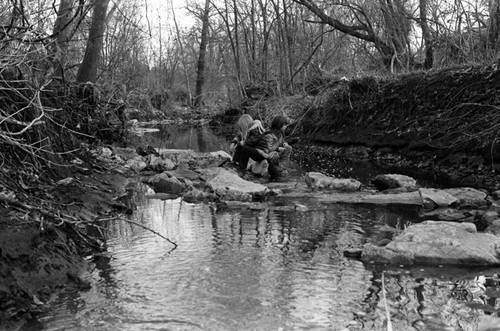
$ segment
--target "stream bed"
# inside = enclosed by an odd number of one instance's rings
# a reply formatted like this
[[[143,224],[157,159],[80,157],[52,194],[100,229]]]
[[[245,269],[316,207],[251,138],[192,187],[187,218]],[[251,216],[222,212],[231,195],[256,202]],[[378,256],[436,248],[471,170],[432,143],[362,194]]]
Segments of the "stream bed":
[[[149,197],[155,192],[138,182],[134,199],[137,209],[129,218],[177,243],[176,249],[167,241],[143,227],[120,221],[110,222],[107,230],[106,253],[92,257],[94,268],[88,278],[92,286],[87,291],[68,290],[53,300],[50,311],[39,319],[45,330],[339,330],[388,330],[388,323],[395,330],[481,330],[482,325],[495,325],[500,307],[498,302],[500,270],[481,270],[440,266],[432,268],[424,266],[409,268],[364,264],[357,259],[344,256],[344,249],[382,240],[395,228],[402,229],[418,220],[418,211],[411,208],[339,204],[321,205],[309,200],[294,199],[293,203],[272,200],[257,208],[186,203],[180,199],[162,200]],[[173,146],[204,151],[224,148],[225,140],[210,135],[206,128],[194,130],[162,134],[165,143],[173,136],[182,138],[189,146]],[[367,165],[343,164],[339,161],[335,167],[344,166],[352,177],[364,180]],[[299,180],[303,171],[310,171],[311,165],[295,165],[293,180]],[[173,148],[148,137],[159,148]]]

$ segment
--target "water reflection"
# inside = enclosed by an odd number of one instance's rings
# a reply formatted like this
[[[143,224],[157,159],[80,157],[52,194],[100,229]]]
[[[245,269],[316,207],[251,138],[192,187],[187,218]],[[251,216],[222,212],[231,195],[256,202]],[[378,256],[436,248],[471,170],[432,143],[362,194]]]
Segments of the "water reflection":
[[[270,203],[259,209],[234,209],[218,210],[214,205],[185,203],[179,199],[165,201],[147,198],[148,188],[141,186],[135,200],[137,208],[130,220],[141,224],[176,242],[179,246],[173,251],[170,243],[144,228],[122,221],[109,223],[108,253],[94,258],[95,269],[89,277],[93,285],[89,291],[70,290],[52,303],[51,311],[40,320],[47,330],[368,330],[387,330],[386,313],[388,308],[394,330],[481,330],[494,329],[499,325],[500,293],[499,278],[500,270],[471,270],[447,267],[439,268],[418,267],[410,268],[364,265],[357,260],[344,257],[343,252],[346,248],[359,247],[366,242],[379,242],[392,235],[394,228],[402,229],[417,219],[416,211],[407,208],[342,205],[320,206],[313,201],[296,199],[293,203],[308,207],[303,209],[285,208]],[[225,141],[213,136],[204,128],[172,128],[138,138],[136,143],[161,148],[188,148],[203,152],[223,149]],[[333,168],[351,175],[366,174],[360,166],[344,167],[338,164]],[[382,286],[387,292],[387,303],[381,298]]]
[[[496,312],[497,304],[485,298],[486,280],[480,286],[467,274],[461,281],[462,293],[457,286],[457,270],[429,269],[369,269],[357,260],[345,258],[342,253],[345,248],[359,245],[377,236],[377,230],[388,224],[403,224],[410,221],[411,213],[397,210],[335,205],[323,210],[293,211],[272,207],[256,210],[247,209],[218,211],[211,205],[185,203],[179,199],[162,201],[138,196],[138,210],[131,219],[146,226],[177,243],[179,247],[172,252],[170,243],[142,227],[121,221],[112,222],[109,227],[108,254],[95,259],[96,268],[91,277],[94,286],[87,292],[68,293],[55,304],[51,313],[42,320],[48,330],[348,330],[382,330],[386,329],[385,308],[381,295],[381,273],[385,272],[385,286],[394,330],[454,330],[459,327],[465,330],[476,330],[484,312],[471,305],[492,303],[492,309]],[[472,292],[472,297],[460,294]]]
[[[169,125],[165,124],[160,125],[157,124],[147,125],[143,128],[156,130],[152,131],[147,134],[141,134],[140,131],[133,131],[129,134],[128,139],[131,144],[137,147],[150,145],[157,149],[191,149],[197,152],[206,152],[222,150],[228,150],[229,143],[226,139],[214,135],[207,126],[202,125],[198,126]]]
[[[362,243],[371,227],[382,219],[390,219],[395,223],[401,216],[389,213],[373,219],[371,210],[364,211],[346,206],[301,212],[276,209],[272,207],[257,211],[248,209],[217,212],[214,207],[201,204],[195,205],[176,200],[163,201],[143,198],[137,200],[138,208],[132,220],[145,225],[177,243],[179,248],[171,252],[171,244],[143,228],[124,222],[110,223],[108,246],[110,257],[99,257],[93,277],[95,284],[89,292],[75,294],[74,298],[65,298],[46,319],[48,329],[83,329],[95,324],[107,330],[161,329],[167,327],[173,330],[191,329],[218,330],[322,329],[329,327],[356,325],[352,312],[362,310],[363,299],[368,295],[372,273],[358,261],[345,258],[342,254],[343,247]],[[72,319],[63,317],[75,315]]]

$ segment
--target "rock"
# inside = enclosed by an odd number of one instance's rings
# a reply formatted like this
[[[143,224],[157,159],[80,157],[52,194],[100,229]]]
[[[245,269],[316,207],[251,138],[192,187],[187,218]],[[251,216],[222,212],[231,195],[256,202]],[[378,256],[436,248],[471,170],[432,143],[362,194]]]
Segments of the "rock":
[[[116,156],[124,160],[127,160],[139,157],[140,156],[134,149],[130,148],[128,148],[114,147],[114,151],[115,155]]]
[[[318,172],[310,172],[305,174],[305,181],[308,187],[312,189],[318,189],[327,188],[331,185],[332,181],[334,178],[323,174]]]
[[[308,187],[312,189],[327,189],[347,191],[356,191],[360,190],[361,186],[360,182],[354,179],[349,178],[345,179],[340,179],[324,175],[318,172],[310,172],[305,174],[305,181]]]
[[[160,156],[161,156],[165,159],[169,159],[173,161],[177,166],[183,168],[182,164],[183,166],[184,164],[184,168],[189,168],[188,164],[195,158],[196,154],[193,150],[189,149],[181,150],[183,149],[160,149],[159,152]]]
[[[218,172],[216,176],[207,181],[207,185],[212,189],[212,191],[225,200],[249,201],[253,199],[254,196],[264,196],[268,191],[267,187],[263,185],[245,180],[233,173],[222,168],[217,168]]]
[[[174,169],[175,167],[175,163],[174,165],[173,161],[168,158],[164,159],[163,157],[155,155],[156,154],[151,154],[147,156],[147,158],[149,162],[149,168],[156,171],[169,171]]]
[[[498,212],[494,211],[488,211],[481,215],[481,220],[486,223],[486,224],[491,225],[494,221],[499,220],[499,216]]]
[[[215,152],[201,153],[196,153],[193,158],[188,161],[189,167],[190,169],[207,168],[219,167],[225,163],[231,160],[231,156],[227,153],[223,151],[219,151]]]
[[[268,174],[268,165],[269,165],[267,160],[264,160],[260,162],[257,162],[251,159],[249,160],[248,169],[254,174],[260,176],[264,176]]]
[[[445,221],[455,221],[464,220],[467,216],[462,212],[458,210],[451,208],[439,208],[435,210],[430,212],[423,213],[422,216],[428,218]]]
[[[183,196],[183,200],[187,202],[193,203],[206,202],[211,202],[216,200],[216,198],[215,194],[208,192],[202,191],[198,189],[192,189],[184,194]]]
[[[470,223],[439,222],[431,221],[426,221],[421,223],[412,225],[385,247],[379,247],[369,244],[365,245],[362,256],[363,261],[371,261],[394,264],[425,264],[434,265],[445,264],[479,266],[495,266],[500,265],[499,255],[500,251],[500,238],[488,233],[478,233],[474,224]]]
[[[56,182],[57,185],[69,185],[75,182],[76,180],[72,177],[69,177],[62,179]]]
[[[486,206],[488,203],[487,198],[487,194],[483,192],[473,188],[467,187],[462,188],[455,188],[445,189],[443,190],[458,199],[461,207],[469,207],[476,208]]]
[[[332,189],[352,192],[361,190],[360,189],[362,184],[358,181],[354,179],[348,178],[344,179],[340,179],[334,178],[329,188]]]
[[[376,188],[380,191],[402,187],[403,187],[410,191],[417,189],[417,185],[416,180],[408,176],[397,174],[383,174],[375,177],[372,182]]]
[[[307,198],[314,199],[316,202],[324,204],[339,203],[358,204],[388,205],[398,205],[412,207],[422,207],[422,200],[418,191],[395,194],[384,194],[360,191],[358,192],[331,192],[329,191],[311,192],[304,183],[302,188],[299,182],[298,185],[291,183],[284,183],[289,186],[275,186],[274,183],[265,184],[272,190],[280,189],[283,193],[279,195],[279,199]]]
[[[101,155],[99,156],[106,158],[110,158],[112,155],[113,154],[112,150],[106,147],[102,147],[99,154]]]
[[[154,155],[158,156],[160,155],[157,150],[153,147],[149,145],[148,144],[145,148],[142,146],[137,147],[136,151],[137,153],[138,154],[142,156]]]
[[[382,205],[405,205],[422,206],[422,200],[418,191],[414,191],[412,192],[401,193],[395,194],[379,194],[361,195],[356,203],[364,203]]]
[[[424,206],[428,206],[430,202],[434,204],[438,207],[446,207],[458,204],[459,200],[455,197],[445,191],[437,189],[429,188],[420,188],[419,191],[423,201]]]
[[[193,170],[185,169],[176,169],[174,170],[166,171],[166,172],[169,176],[170,177],[176,177],[180,179],[185,179],[189,180],[193,182],[199,181],[201,178],[199,173]]]
[[[135,172],[139,172],[143,170],[147,167],[147,163],[143,160],[141,156],[138,156],[131,159],[127,160],[125,167],[127,167],[135,171]]]
[[[226,152],[222,150],[218,150],[220,151],[210,152],[210,153],[212,156],[223,159],[227,161],[228,160],[232,160],[232,159],[231,155]]]
[[[385,238],[381,239],[378,243],[377,242],[378,246],[385,246],[391,242],[392,240],[388,238]]]
[[[212,179],[218,176],[223,170],[232,174],[236,176],[238,176],[238,174],[232,169],[227,169],[219,167],[214,167],[216,168],[198,169],[195,171],[199,174],[199,178],[203,181],[207,183]]]
[[[484,231],[484,232],[493,234],[496,236],[500,236],[500,220],[496,220],[492,222],[491,223]]]
[[[156,193],[182,194],[186,190],[186,186],[179,180],[175,177],[171,177],[166,173],[160,173],[149,178],[146,183],[151,186]]]
[[[343,255],[346,257],[359,258],[362,256],[363,249],[361,248],[348,248],[343,251]]]
[[[412,253],[408,252],[397,252],[390,250],[385,247],[381,247],[368,243],[364,245],[362,254],[361,255],[361,259],[363,262],[370,263],[372,262],[377,263],[381,263],[397,265],[412,265],[414,262],[414,257]]]
[[[492,197],[497,200],[500,199],[500,190],[493,190],[495,191],[491,192]],[[498,164],[499,166],[500,168],[500,164]]]

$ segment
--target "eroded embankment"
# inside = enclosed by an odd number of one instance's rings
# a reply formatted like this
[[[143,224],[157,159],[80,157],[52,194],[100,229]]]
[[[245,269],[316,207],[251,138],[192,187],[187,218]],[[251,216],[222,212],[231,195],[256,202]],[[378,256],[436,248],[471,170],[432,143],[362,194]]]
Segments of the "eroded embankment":
[[[500,126],[500,75],[498,64],[488,66],[470,66],[423,72],[418,72],[390,77],[364,77],[347,80],[319,79],[305,89],[307,93],[283,98],[266,97],[248,101],[241,108],[228,110],[222,117],[217,117],[214,122],[234,123],[242,113],[247,113],[268,123],[274,114],[285,113],[295,121],[288,129],[289,138],[301,141],[305,145],[320,144],[342,148],[341,156],[369,159],[405,166],[411,165],[445,173],[455,179],[466,179],[467,184],[481,186],[495,186],[496,173],[500,170],[500,147],[497,130]]]
[[[0,193],[0,330],[16,330],[35,323],[32,328],[36,329],[36,317],[55,297],[57,290],[66,287],[73,287],[80,290],[88,288],[89,284],[84,278],[90,266],[83,257],[104,249],[99,231],[100,221],[126,211],[128,207],[117,198],[126,192],[126,186],[132,174],[121,173],[96,163],[93,170],[73,173],[62,181],[41,187],[32,187],[24,191],[13,192],[7,189]],[[5,179],[3,172],[1,178]]]

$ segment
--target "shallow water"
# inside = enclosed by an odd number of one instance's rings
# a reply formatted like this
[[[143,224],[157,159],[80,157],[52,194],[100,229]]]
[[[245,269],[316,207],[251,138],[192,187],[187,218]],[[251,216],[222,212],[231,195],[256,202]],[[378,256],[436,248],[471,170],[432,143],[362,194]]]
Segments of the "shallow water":
[[[273,202],[248,208],[242,206],[219,209],[216,205],[192,204],[181,201],[150,199],[151,189],[138,184],[135,202],[138,208],[129,220],[139,223],[177,243],[176,249],[167,241],[148,230],[124,221],[116,221],[109,224],[107,253],[93,258],[94,270],[88,277],[92,284],[91,290],[81,292],[70,289],[53,301],[50,312],[40,319],[46,330],[387,330],[387,315],[394,330],[482,330],[479,324],[500,326],[498,298],[500,294],[496,270],[467,270],[443,266],[435,268],[419,267],[411,269],[366,265],[343,254],[345,248],[358,247],[366,242],[377,242],[390,235],[388,226],[401,229],[417,219],[417,211],[406,208],[332,204],[328,206],[316,204],[312,201],[294,199],[293,203]]]

